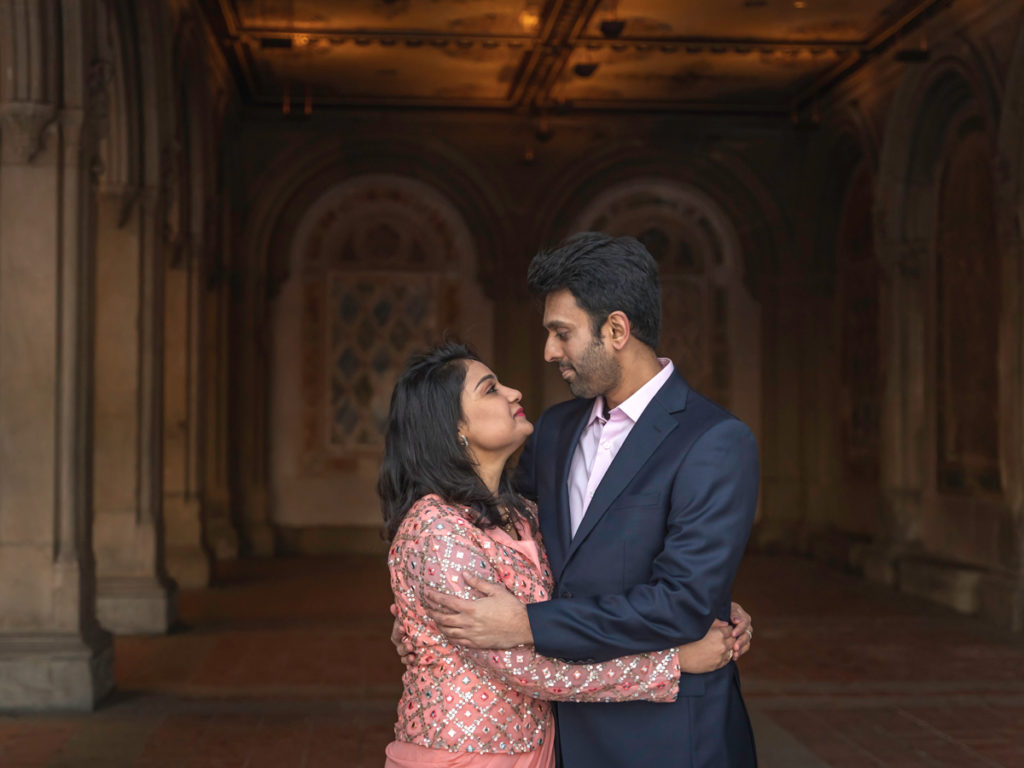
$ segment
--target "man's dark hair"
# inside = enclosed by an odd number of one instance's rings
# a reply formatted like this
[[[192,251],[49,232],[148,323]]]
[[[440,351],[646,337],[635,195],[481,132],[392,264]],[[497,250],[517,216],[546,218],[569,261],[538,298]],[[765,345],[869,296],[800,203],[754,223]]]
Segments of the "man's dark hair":
[[[379,473],[378,490],[388,540],[392,540],[411,506],[425,495],[436,494],[449,503],[470,507],[476,514],[475,524],[481,528],[495,528],[502,519],[501,508],[505,507],[513,520],[525,520],[535,532],[536,522],[522,498],[513,491],[507,467],[500,481],[497,494],[492,494],[480,478],[467,448],[459,439],[459,426],[463,419],[461,401],[468,361],[480,360],[467,346],[447,341],[426,353],[414,356],[396,384],[391,401],[385,439],[385,453]]]
[[[584,232],[569,238],[556,248],[538,253],[531,261],[528,271],[528,283],[531,290],[541,297],[566,288],[575,298],[577,303],[590,316],[594,337],[598,336],[610,312],[621,311],[629,318],[632,336],[655,350],[659,339],[661,310],[661,293],[657,264],[644,245],[632,237],[614,237],[594,232]]]

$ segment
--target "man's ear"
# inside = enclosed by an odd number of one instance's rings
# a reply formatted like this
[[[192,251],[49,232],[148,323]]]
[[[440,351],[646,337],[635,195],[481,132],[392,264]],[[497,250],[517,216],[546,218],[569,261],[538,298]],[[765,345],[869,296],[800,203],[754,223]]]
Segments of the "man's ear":
[[[622,350],[631,336],[631,325],[628,317],[624,312],[616,310],[609,315],[605,324],[607,333],[610,341],[614,349],[618,351]]]

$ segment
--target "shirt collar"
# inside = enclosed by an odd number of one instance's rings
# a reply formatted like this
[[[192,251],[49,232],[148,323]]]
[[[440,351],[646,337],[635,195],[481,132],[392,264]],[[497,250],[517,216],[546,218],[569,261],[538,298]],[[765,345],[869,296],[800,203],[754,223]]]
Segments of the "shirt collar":
[[[674,370],[674,366],[670,358],[658,358],[661,370],[610,413],[621,412],[634,423],[639,419],[646,407],[669,378]],[[604,421],[605,401],[603,395],[598,395],[595,399],[586,425],[587,429],[597,420]]]

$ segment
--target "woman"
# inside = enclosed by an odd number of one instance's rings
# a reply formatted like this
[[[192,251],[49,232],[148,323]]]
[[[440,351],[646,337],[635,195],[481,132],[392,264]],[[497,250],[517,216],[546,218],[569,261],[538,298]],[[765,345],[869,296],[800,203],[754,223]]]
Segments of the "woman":
[[[733,657],[733,637],[729,624],[717,620],[702,640],[667,651],[635,655],[595,664],[576,664],[539,656],[526,646],[506,651],[480,651],[449,644],[423,608],[429,589],[469,598],[466,573],[504,585],[525,603],[548,599],[554,582],[539,538],[535,507],[512,490],[505,465],[534,429],[519,405],[520,393],[499,383],[495,375],[464,346],[448,343],[413,361],[394,387],[378,488],[391,545],[389,564],[399,627],[416,655],[405,670],[395,740],[388,746],[386,767],[469,766],[476,768],[549,768],[554,765],[553,724],[547,699],[594,702],[635,700],[670,701],[676,698],[680,672],[702,673],[721,667]]]

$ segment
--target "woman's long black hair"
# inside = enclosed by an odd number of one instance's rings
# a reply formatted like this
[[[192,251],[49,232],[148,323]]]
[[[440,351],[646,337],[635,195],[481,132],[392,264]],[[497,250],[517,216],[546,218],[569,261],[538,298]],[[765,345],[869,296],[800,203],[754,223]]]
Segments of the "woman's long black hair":
[[[524,520],[536,533],[536,522],[522,498],[512,490],[508,471],[503,472],[497,494],[492,494],[477,474],[473,460],[459,438],[459,426],[463,419],[461,401],[468,361],[480,360],[467,346],[447,341],[427,353],[413,357],[396,384],[391,401],[385,441],[385,454],[379,474],[378,487],[387,538],[392,540],[411,506],[424,495],[436,494],[449,503],[469,506],[476,514],[475,525],[484,529],[497,527],[501,520],[501,507],[507,509],[512,521]]]

